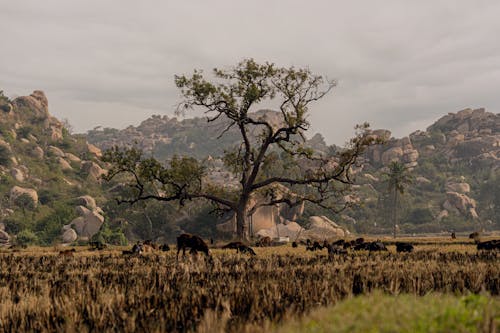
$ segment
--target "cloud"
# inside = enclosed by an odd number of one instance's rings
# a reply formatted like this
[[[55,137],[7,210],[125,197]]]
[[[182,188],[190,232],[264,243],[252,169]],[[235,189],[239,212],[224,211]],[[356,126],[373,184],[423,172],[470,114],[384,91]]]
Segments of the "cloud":
[[[354,125],[368,120],[376,128],[389,128],[397,137],[425,127],[444,114],[468,107],[483,107],[498,113],[500,102],[496,88],[500,83],[500,44],[496,42],[500,27],[497,17],[500,7],[498,1],[423,1],[419,2],[385,1],[317,1],[306,3],[302,1],[265,1],[237,2],[228,0],[179,2],[161,1],[97,1],[32,1],[4,1],[0,15],[0,29],[3,33],[0,57],[0,88],[8,94],[25,95],[36,89],[44,89],[49,99],[51,112],[59,117],[68,118],[78,131],[84,131],[98,125],[120,127],[138,123],[152,114],[173,114],[175,105],[181,100],[173,81],[174,74],[189,73],[195,68],[209,69],[233,65],[244,58],[252,57],[260,61],[271,61],[283,66],[307,66],[313,71],[339,80],[339,86],[327,97],[312,107],[311,121],[313,130],[322,132],[329,143],[344,143],[352,134]]]

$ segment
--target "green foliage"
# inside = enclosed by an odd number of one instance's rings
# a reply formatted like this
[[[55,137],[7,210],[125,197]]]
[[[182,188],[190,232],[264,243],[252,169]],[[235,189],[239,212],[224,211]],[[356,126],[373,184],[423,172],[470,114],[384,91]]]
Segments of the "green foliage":
[[[421,224],[430,223],[434,221],[434,218],[432,212],[427,208],[416,208],[409,213],[406,218],[406,222],[413,224]]]
[[[16,235],[16,245],[18,245],[24,247],[32,245],[37,245],[39,240],[36,234],[32,231],[28,229],[25,229],[21,231]]]
[[[498,299],[484,295],[476,295],[460,296],[432,294],[421,297],[416,297],[412,295],[404,295],[392,296],[377,292],[373,294],[361,296],[343,301],[334,306],[316,310],[302,319],[292,319],[279,326],[276,332],[330,332],[332,327],[337,332],[406,332],[411,333],[454,332],[486,332],[500,324],[495,318],[498,314],[500,303]]]
[[[55,206],[46,216],[37,221],[35,228],[36,233],[39,239],[41,245],[51,245],[55,241],[59,241],[62,234],[62,227],[66,224],[70,223],[77,215],[75,211],[74,206],[67,202],[56,201],[51,203]]]
[[[104,244],[117,245],[123,246],[128,245],[127,239],[121,228],[117,227],[111,228],[108,223],[105,222],[101,227],[98,233],[93,236],[91,240],[97,242],[99,242]]]
[[[5,145],[0,144],[0,166],[9,167],[11,164],[12,163],[11,158],[13,156],[9,148]]]

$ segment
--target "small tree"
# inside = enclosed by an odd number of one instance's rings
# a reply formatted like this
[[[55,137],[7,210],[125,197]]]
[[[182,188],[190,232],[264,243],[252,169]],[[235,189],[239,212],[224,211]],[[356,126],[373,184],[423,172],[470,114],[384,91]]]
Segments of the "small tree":
[[[194,71],[192,76],[176,76],[175,81],[184,98],[179,110],[184,112],[193,108],[200,108],[206,112],[208,123],[220,119],[225,121],[226,126],[219,137],[232,129],[241,136],[234,149],[225,152],[223,159],[226,168],[238,177],[236,189],[206,181],[206,168],[194,158],[175,156],[166,167],[153,158],[144,158],[140,150],[114,148],[105,152],[103,160],[112,164],[105,179],[110,180],[121,174],[132,175],[128,180],[129,190],[127,196],[120,198],[119,202],[135,203],[142,200],[153,199],[167,202],[178,201],[182,206],[187,200],[204,199],[212,202],[217,210],[232,211],[236,218],[237,234],[240,239],[249,239],[248,217],[259,207],[283,203],[293,206],[308,202],[339,212],[351,203],[343,200],[353,182],[352,168],[367,146],[379,140],[370,133],[367,123],[358,127],[356,135],[345,148],[328,157],[314,152],[304,146],[305,133],[309,128],[308,116],[310,104],[324,97],[335,86],[335,82],[313,74],[308,69],[278,68],[271,63],[259,64],[251,59],[240,62],[236,67],[225,70],[213,69],[213,81],[206,80],[201,71]],[[274,120],[252,113],[258,106],[270,102],[278,103],[278,119]]]
[[[385,173],[387,180],[388,190],[390,195],[392,199],[391,212],[391,218],[393,226],[393,237],[396,238],[397,234],[397,220],[398,218],[397,213],[399,202],[399,195],[403,195],[407,186],[412,183],[412,178],[404,164],[398,161],[394,161],[389,164],[389,171]]]

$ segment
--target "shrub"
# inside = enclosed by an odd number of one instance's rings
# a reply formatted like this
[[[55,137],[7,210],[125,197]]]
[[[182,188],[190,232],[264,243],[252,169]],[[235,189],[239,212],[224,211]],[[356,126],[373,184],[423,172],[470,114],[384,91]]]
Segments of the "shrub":
[[[31,230],[25,229],[24,229],[17,234],[16,239],[16,244],[20,246],[25,247],[31,245],[36,245],[38,242],[38,238],[35,233],[34,234]]]

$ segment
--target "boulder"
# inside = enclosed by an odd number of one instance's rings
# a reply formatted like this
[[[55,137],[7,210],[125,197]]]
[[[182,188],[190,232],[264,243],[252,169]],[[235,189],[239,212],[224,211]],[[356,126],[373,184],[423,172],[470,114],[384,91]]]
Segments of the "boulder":
[[[91,238],[91,237],[99,231],[101,227],[104,222],[104,217],[96,212],[91,212],[91,213],[84,216],[85,220],[85,222],[82,233],[82,236]]]
[[[403,156],[402,158],[403,162],[408,163],[416,162],[419,156],[419,152],[415,149],[407,149],[403,151]]]
[[[72,243],[76,241],[78,237],[78,236],[75,230],[71,228],[70,228],[66,230],[65,230],[62,235],[62,239],[63,243]]]
[[[452,207],[455,208],[462,214],[466,216],[470,216],[477,219],[477,213],[475,209],[476,207],[476,201],[469,197],[464,194],[462,194],[455,192],[449,191],[446,192],[447,198],[445,204],[442,206],[446,208]]]
[[[456,183],[450,182],[452,183],[447,183],[446,186],[445,185],[447,191],[460,193],[462,194],[469,193],[470,191],[470,185],[467,183]]]
[[[66,153],[65,156],[68,160],[72,162],[79,163],[81,162],[81,159],[75,155],[71,153]]]
[[[82,235],[85,223],[85,218],[81,216],[72,220],[69,225],[76,231],[78,235]]]
[[[23,188],[18,186],[14,186],[10,191],[10,198],[13,202],[14,201],[22,195],[25,194],[29,196],[33,201],[35,207],[38,203],[38,195],[36,190],[28,188]]]
[[[80,205],[76,207],[75,208],[76,213],[80,215],[80,216],[84,216],[91,213],[93,211],[83,206]]]
[[[88,195],[84,195],[77,198],[77,202],[81,205],[82,205],[90,209],[91,210],[95,210],[97,207],[95,199],[92,196]]]
[[[0,230],[0,245],[4,245],[8,244],[10,240],[10,236],[8,234],[5,230]]]
[[[438,215],[436,218],[436,220],[440,221],[444,218],[448,217],[449,215],[448,211],[446,210],[442,210]]]
[[[364,177],[373,182],[378,182],[379,180],[380,179],[368,173],[366,173],[365,172]]]
[[[57,162],[62,171],[67,170],[71,170],[73,169],[69,163],[69,162],[64,159],[65,158],[59,157],[57,158]]]
[[[53,146],[49,146],[48,149],[49,156],[50,155],[57,157],[61,157],[61,158],[65,156],[65,154],[60,148]]]
[[[390,162],[394,161],[398,161],[403,155],[403,149],[400,147],[394,147],[387,150],[382,153],[381,160],[384,165],[388,165]]]
[[[34,113],[36,118],[41,119],[45,119],[49,117],[48,106],[48,101],[43,91],[36,90],[29,96],[25,96],[14,99],[13,104],[18,108],[28,108]]]
[[[24,182],[25,178],[25,176],[23,172],[18,168],[12,168],[10,174],[11,172],[11,176],[18,182]]]
[[[430,184],[431,182],[430,180],[422,176],[418,176],[417,178],[416,176],[416,182],[419,184]]]
[[[42,148],[38,146],[36,146],[31,152],[31,156],[32,156],[38,159],[43,159],[44,156],[44,152]]]
[[[301,233],[300,236],[302,238],[308,238],[322,240],[326,238],[344,237],[350,233],[345,229],[339,226],[334,222],[329,219],[325,216],[311,216],[309,219],[309,228]]]
[[[97,163],[90,161],[84,161],[81,165],[81,170],[85,173],[87,174],[87,178],[91,180],[98,181],[100,181],[102,175],[106,174],[106,171],[100,167]]]
[[[63,139],[63,133],[62,128],[63,130],[63,125],[58,123],[53,123],[49,125],[47,129],[48,134],[52,141],[59,141]]]
[[[101,149],[100,149],[94,145],[89,143],[87,143],[87,148],[90,153],[93,154],[98,157],[102,157],[102,153]]]

